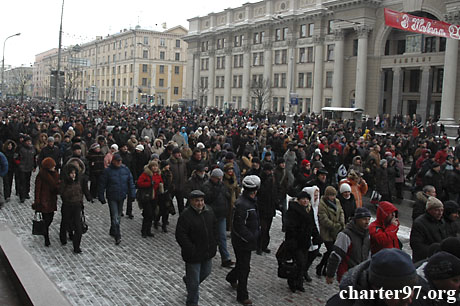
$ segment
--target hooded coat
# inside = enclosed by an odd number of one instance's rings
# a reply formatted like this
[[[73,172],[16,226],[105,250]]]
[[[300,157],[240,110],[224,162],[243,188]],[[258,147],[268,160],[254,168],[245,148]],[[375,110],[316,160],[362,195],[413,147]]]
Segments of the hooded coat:
[[[324,196],[321,197],[318,211],[318,215],[320,228],[320,232],[321,238],[325,241],[335,241],[336,238],[339,232],[343,230],[345,226],[344,213],[341,205],[339,200],[335,198],[335,203],[331,204]]]
[[[59,174],[55,171],[50,171],[42,167],[36,177],[35,184],[35,199],[33,207],[36,211],[44,213],[51,213],[57,210],[57,197],[59,190]]]
[[[369,231],[371,242],[371,253],[374,254],[382,249],[387,248],[400,248],[399,241],[397,235],[399,228],[400,227],[392,224],[385,225],[385,219],[394,212],[399,210],[391,203],[383,201],[378,204],[376,216],[377,215],[376,220],[369,225]]]

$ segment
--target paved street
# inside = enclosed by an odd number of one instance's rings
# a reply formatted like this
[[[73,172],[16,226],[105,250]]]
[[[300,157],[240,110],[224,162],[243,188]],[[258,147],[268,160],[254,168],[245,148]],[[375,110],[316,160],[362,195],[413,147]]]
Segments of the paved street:
[[[180,252],[174,236],[174,230],[178,215],[172,216],[169,233],[155,232],[155,238],[142,238],[140,234],[141,218],[139,209],[135,207],[133,220],[122,218],[122,244],[116,246],[112,237],[108,235],[110,221],[108,207],[99,203],[86,203],[85,208],[89,230],[82,239],[82,254],[74,255],[71,243],[61,247],[59,235],[60,212],[56,214],[50,229],[51,247],[45,248],[43,237],[31,235],[32,199],[20,204],[16,196],[0,210],[0,222],[6,222],[56,285],[73,305],[185,305],[185,286],[182,280],[184,273],[184,264],[180,256]],[[259,256],[253,253],[249,283],[249,294],[255,305],[323,305],[329,296],[336,292],[337,286],[327,286],[324,279],[317,279],[312,269],[313,282],[307,285],[305,293],[291,293],[285,280],[279,279],[276,274],[277,262],[273,254]],[[220,255],[213,260],[213,272],[201,286],[200,305],[237,305],[236,294],[224,279],[228,269],[220,268]],[[284,236],[281,232],[281,219],[278,215],[273,222],[271,248],[274,252]]]

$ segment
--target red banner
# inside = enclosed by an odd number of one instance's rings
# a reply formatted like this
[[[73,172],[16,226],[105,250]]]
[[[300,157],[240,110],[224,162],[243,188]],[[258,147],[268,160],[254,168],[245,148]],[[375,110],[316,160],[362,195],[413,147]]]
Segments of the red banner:
[[[460,26],[458,25],[449,24],[444,22],[416,16],[400,12],[394,11],[386,8],[384,9],[385,21],[386,25],[395,28],[405,31],[413,32],[427,35],[432,36],[438,36],[442,37],[455,39],[460,40]]]

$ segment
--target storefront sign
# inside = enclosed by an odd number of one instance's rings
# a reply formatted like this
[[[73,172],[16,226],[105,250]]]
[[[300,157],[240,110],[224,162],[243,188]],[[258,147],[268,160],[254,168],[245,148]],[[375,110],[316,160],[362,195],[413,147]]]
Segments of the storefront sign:
[[[444,22],[416,16],[400,12],[395,11],[385,8],[384,12],[386,25],[395,28],[406,31],[423,34],[431,36],[436,36],[455,39],[460,40],[460,25],[456,25],[450,24]]]

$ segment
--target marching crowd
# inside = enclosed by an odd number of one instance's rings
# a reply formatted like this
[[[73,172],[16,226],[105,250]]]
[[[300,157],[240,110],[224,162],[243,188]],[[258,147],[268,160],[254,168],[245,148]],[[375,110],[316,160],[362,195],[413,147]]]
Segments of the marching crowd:
[[[460,145],[452,143],[445,134],[438,136],[432,124],[428,130],[415,120],[398,121],[398,130],[393,134],[378,134],[375,129],[376,121],[368,117],[363,122],[345,121],[332,122],[320,115],[295,115],[291,124],[284,114],[237,110],[197,109],[191,110],[109,105],[92,112],[77,104],[68,105],[64,112],[55,112],[51,104],[34,101],[22,106],[11,100],[1,103],[0,142],[0,176],[3,187],[0,205],[11,200],[13,181],[20,203],[33,196],[33,209],[42,214],[46,227],[44,238],[45,247],[50,245],[48,229],[58,208],[58,195],[61,199],[60,243],[72,240],[74,253],[80,253],[83,230],[84,201],[108,204],[111,223],[109,232],[117,245],[121,243],[120,217],[134,218],[133,205],[139,205],[143,218],[140,238],[154,237],[153,228],[168,232],[169,216],[179,213],[175,234],[185,265],[186,305],[199,305],[199,285],[211,272],[211,260],[219,250],[222,267],[229,268],[226,280],[236,291],[236,298],[242,305],[252,305],[247,288],[252,252],[261,255],[275,251],[279,264],[278,275],[286,279],[291,292],[305,292],[304,282],[312,282],[309,271],[315,259],[321,257],[313,272],[328,284],[339,281],[341,290],[351,286],[360,290],[380,289],[393,290],[419,285],[424,293],[434,289],[453,293],[437,299],[424,299],[411,294],[401,299],[352,300],[337,293],[326,305],[441,305],[455,303],[460,289],[460,245],[458,224],[460,173]],[[413,222],[410,239],[412,258],[402,250],[403,246],[397,235],[399,227],[398,210],[405,189],[411,190],[415,201],[412,216]],[[281,246],[270,245],[271,224],[277,211],[281,211],[285,240]],[[365,196],[369,195],[376,208],[376,219],[371,223],[371,212],[362,204]],[[227,231],[230,235],[236,263],[231,259],[227,244]],[[30,190],[32,175],[36,170],[35,191]],[[322,244],[326,252],[320,254]],[[406,176],[405,167],[410,169]]]

